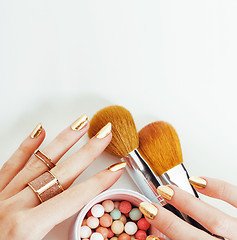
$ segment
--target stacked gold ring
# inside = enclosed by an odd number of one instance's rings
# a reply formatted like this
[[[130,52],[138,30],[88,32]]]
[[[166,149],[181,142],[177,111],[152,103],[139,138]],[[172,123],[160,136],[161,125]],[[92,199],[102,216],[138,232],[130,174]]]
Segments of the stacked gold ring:
[[[48,168],[49,169],[53,169],[51,168],[55,167],[55,165],[51,160],[51,159],[46,156],[42,151],[38,150],[37,149],[34,153],[34,155],[44,163]]]
[[[47,171],[29,183],[28,184],[28,185],[34,192],[41,202],[43,202],[51,198],[64,191],[64,190],[57,178],[54,175],[54,174],[49,171]]]

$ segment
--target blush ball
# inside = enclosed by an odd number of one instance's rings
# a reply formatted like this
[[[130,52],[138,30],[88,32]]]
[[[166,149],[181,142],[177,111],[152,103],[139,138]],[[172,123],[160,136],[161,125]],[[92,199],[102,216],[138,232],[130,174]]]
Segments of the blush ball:
[[[126,201],[122,201],[119,205],[119,209],[121,213],[126,214],[130,212],[132,208],[132,206],[130,202]]]
[[[124,224],[121,222],[123,221],[117,220],[113,222],[111,228],[111,229],[113,232],[113,233],[117,235],[122,233],[124,230]]]
[[[85,238],[89,238],[90,237],[92,232],[90,228],[87,226],[82,226],[81,229],[80,233],[80,237],[84,239]]]
[[[141,211],[137,208],[133,208],[129,213],[129,217],[132,219],[130,220],[137,221],[142,217],[142,215]]]
[[[111,216],[109,214],[105,213],[99,220],[100,225],[103,227],[110,227],[112,223],[112,221],[113,221]]]
[[[93,216],[90,216],[87,220],[87,226],[91,228],[92,229],[94,229],[98,227],[99,225],[99,219]]]
[[[114,204],[112,200],[106,200],[102,202],[102,206],[104,207],[105,212],[111,212],[114,208]]]
[[[150,224],[145,218],[141,218],[137,223],[137,225],[140,230],[144,230],[145,231],[149,229],[150,225]]]
[[[127,222],[125,225],[125,232],[130,235],[134,235],[137,231],[137,229],[138,229],[136,224],[135,223],[130,221],[131,222]]]
[[[98,218],[102,216],[103,216],[104,212],[104,208],[101,204],[97,204],[93,206],[91,210],[91,212],[93,216]]]

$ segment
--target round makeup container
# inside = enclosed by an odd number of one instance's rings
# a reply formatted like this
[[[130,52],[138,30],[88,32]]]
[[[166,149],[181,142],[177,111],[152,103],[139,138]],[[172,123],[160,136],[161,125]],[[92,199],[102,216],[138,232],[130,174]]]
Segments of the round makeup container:
[[[91,208],[92,206],[105,200],[109,199],[113,201],[119,201],[126,200],[132,203],[134,206],[139,207],[140,202],[146,201],[147,202],[151,202],[150,200],[143,195],[137,192],[127,189],[115,189],[111,190],[108,190],[100,194],[93,199],[87,204],[84,207],[79,213],[69,232],[69,240],[81,240],[80,235],[80,230],[82,223],[82,222],[85,217],[87,213]],[[163,239],[169,239],[166,237],[161,233],[153,227],[151,225],[149,232],[149,234],[154,235]]]

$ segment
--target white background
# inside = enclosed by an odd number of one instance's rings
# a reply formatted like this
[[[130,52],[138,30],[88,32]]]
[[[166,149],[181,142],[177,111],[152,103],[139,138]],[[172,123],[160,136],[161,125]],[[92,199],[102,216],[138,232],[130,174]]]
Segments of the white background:
[[[27,136],[39,121],[47,130],[46,145],[62,129],[84,112],[91,118],[98,109],[111,104],[119,104],[129,109],[134,116],[138,130],[151,121],[164,120],[173,124],[179,135],[183,151],[184,161],[191,175],[204,175],[220,178],[236,184],[237,154],[237,117],[236,110],[237,96],[236,91],[237,67],[237,1],[202,0],[198,1],[153,1],[127,0],[113,1],[109,0],[93,1],[47,1],[15,1],[1,0],[0,5],[0,95],[0,131],[1,153],[0,166],[11,155],[23,138]],[[118,160],[104,154],[78,179],[81,181],[101,169]],[[67,239],[68,228],[73,218],[70,218],[50,232],[44,239]],[[114,187],[136,188],[125,173]],[[237,212],[226,205],[208,198],[204,199],[236,217]],[[86,135],[83,140],[73,148],[72,153],[88,140]]]

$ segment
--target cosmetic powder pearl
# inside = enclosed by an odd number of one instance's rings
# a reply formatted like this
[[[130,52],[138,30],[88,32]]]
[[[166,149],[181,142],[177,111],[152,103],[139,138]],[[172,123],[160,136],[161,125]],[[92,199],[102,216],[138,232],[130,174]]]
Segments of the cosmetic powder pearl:
[[[118,238],[117,237],[113,237],[109,240],[118,240]]]
[[[138,229],[137,225],[133,222],[129,221],[131,222],[127,222],[125,225],[125,232],[130,235],[134,235],[137,231]]]
[[[112,238],[114,235],[113,230],[112,232],[111,228],[108,228],[108,238]]]
[[[149,229],[150,225],[150,224],[145,218],[141,218],[137,223],[138,228],[141,230],[145,230],[145,231]]]
[[[135,236],[131,236],[131,240],[136,240]]]
[[[131,240],[131,237],[126,233],[122,233],[118,238],[118,240]]]
[[[100,233],[96,232],[94,234],[93,232],[90,238],[90,240],[104,240],[104,238]]]
[[[91,229],[87,226],[82,226],[80,230],[80,237],[84,239],[85,238],[89,238],[90,237],[92,233]]]
[[[92,229],[94,229],[98,227],[99,225],[99,219],[93,216],[90,216],[87,220],[87,226],[91,228]]]
[[[82,224],[82,226],[86,226],[87,224],[87,219],[83,219]]]
[[[113,221],[111,216],[110,215],[106,213],[106,214],[103,215],[99,220],[100,225],[103,227],[110,227],[112,223],[112,221]]]
[[[147,235],[145,231],[141,230],[138,230],[135,235],[135,238],[138,240],[146,240]]]
[[[124,226],[126,224],[127,220],[126,216],[122,214],[120,218],[118,219],[124,223]]]
[[[118,209],[114,209],[110,214],[113,220],[117,220],[120,219],[121,215],[121,213]]]
[[[133,208],[129,213],[129,217],[132,219],[130,220],[137,221],[142,217],[142,215],[141,211],[137,208]]]
[[[96,232],[100,233],[103,237],[105,239],[109,238],[108,237],[109,230],[108,229],[103,227],[100,227],[96,229]]]
[[[102,206],[104,207],[105,212],[106,212],[110,213],[114,208],[114,204],[112,200],[106,200],[102,202]]]
[[[124,230],[124,224],[121,222],[123,221],[117,220],[113,222],[111,228],[111,229],[113,232],[113,233],[117,235],[122,233]]]
[[[148,240],[161,240],[157,237],[152,235],[150,235],[145,239]]]
[[[122,201],[119,205],[119,209],[121,213],[126,214],[130,212],[132,208],[132,206],[130,202],[126,201]]]
[[[95,205],[91,208],[91,212],[93,216],[98,218],[102,216],[103,216],[104,212],[104,208],[101,204],[97,204]]]
[[[116,209],[120,208],[119,207],[120,202],[116,201],[115,203],[114,201],[114,208]]]

